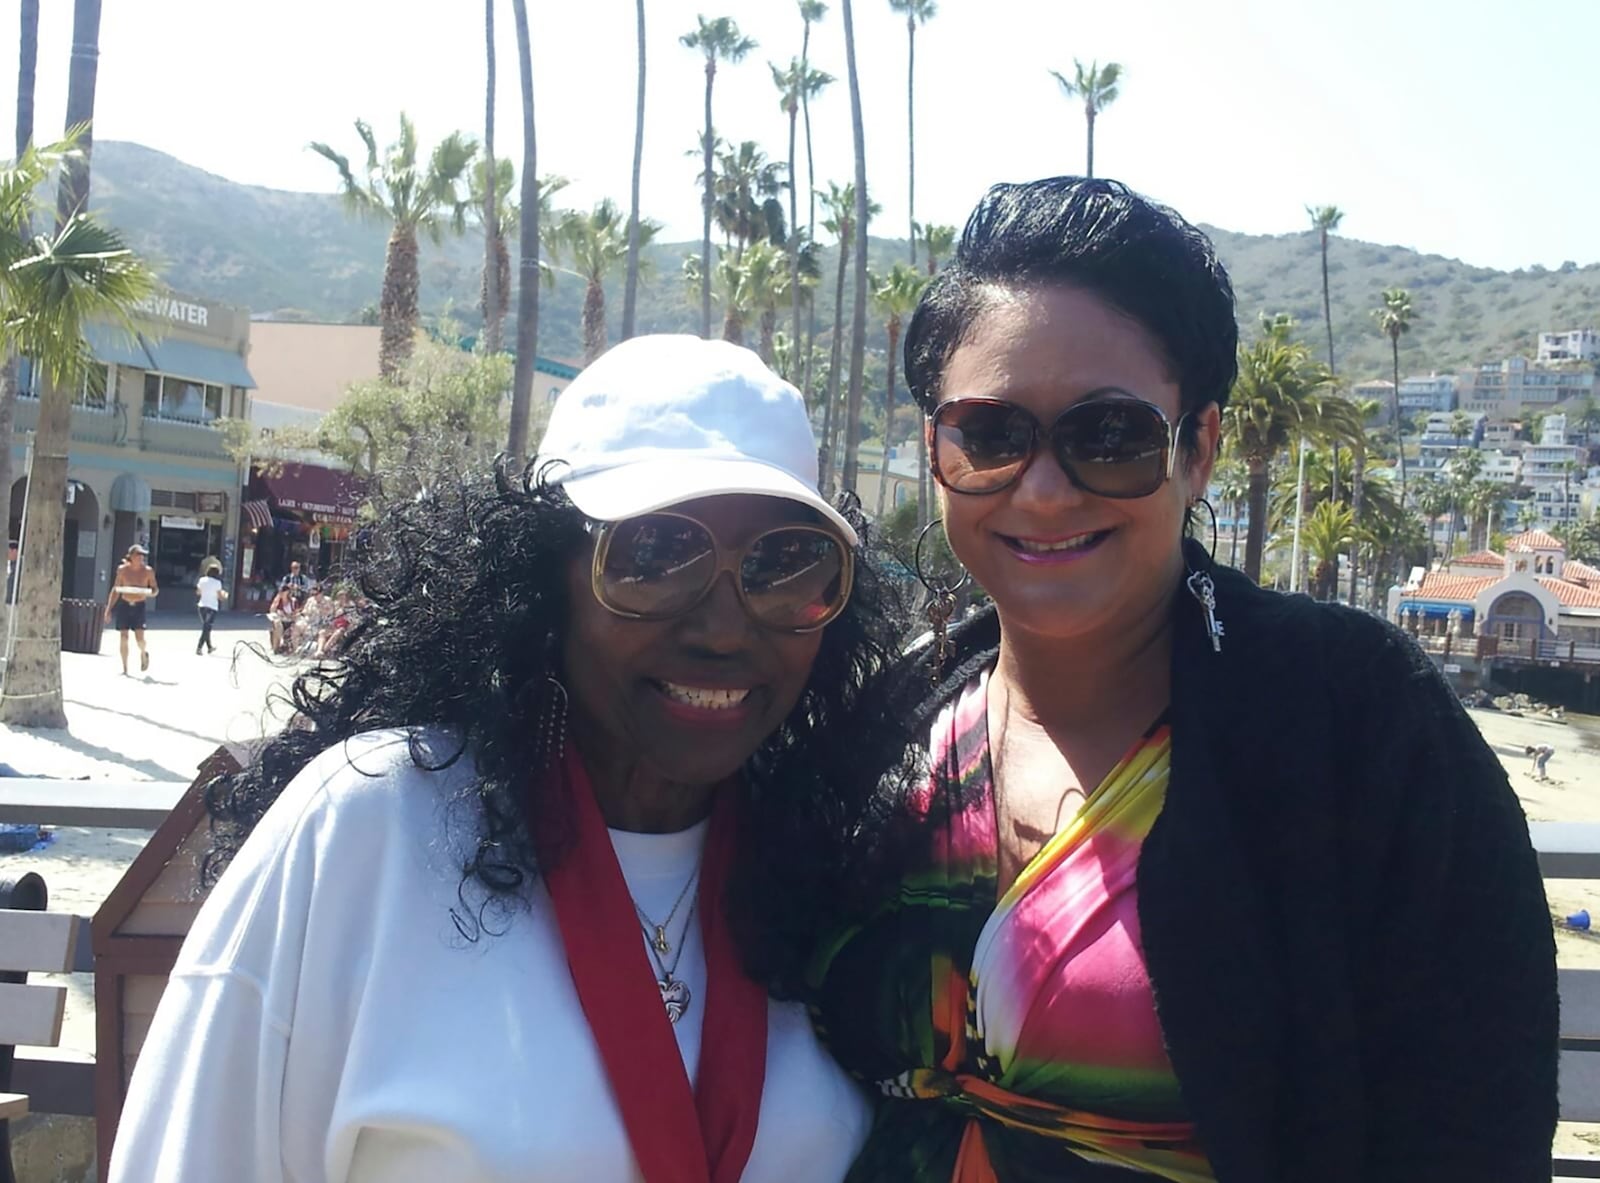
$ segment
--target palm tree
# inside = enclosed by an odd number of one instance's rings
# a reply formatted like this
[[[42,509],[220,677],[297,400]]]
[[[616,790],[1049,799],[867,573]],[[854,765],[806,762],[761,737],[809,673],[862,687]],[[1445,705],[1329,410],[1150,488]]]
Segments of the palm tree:
[[[692,298],[699,298],[709,287],[713,300],[724,308],[722,339],[738,345],[744,345],[744,324],[755,309],[751,303],[744,262],[735,256],[731,249],[718,248],[718,254],[709,285],[703,284],[699,257],[691,256],[685,258],[682,273],[687,288]]]
[[[98,47],[102,0],[74,0],[74,17],[65,123],[69,138],[76,136],[77,151],[66,160],[59,187],[56,225],[59,232],[72,214],[88,209],[90,195],[92,142],[98,67]]]
[[[529,454],[529,431],[533,380],[536,367],[541,273],[539,253],[542,206],[537,162],[537,143],[529,24],[525,0],[512,0],[518,51],[524,153],[520,194],[518,291],[515,360],[507,451],[517,461]]]
[[[896,370],[903,320],[914,311],[928,280],[912,265],[895,263],[888,273],[872,284],[872,296],[875,310],[884,319],[887,339],[887,375],[883,462],[877,497],[876,516],[879,521],[883,519],[888,478],[889,451],[893,427],[896,391]]]
[[[778,368],[774,344],[778,302],[789,295],[792,275],[785,263],[785,254],[770,242],[757,242],[751,245],[740,260],[744,297],[748,306],[759,315],[759,336],[758,353],[769,368]]]
[[[1398,350],[1400,337],[1410,330],[1414,314],[1409,293],[1402,287],[1382,291],[1382,306],[1372,311],[1380,329],[1391,341],[1393,365],[1393,389],[1391,393],[1394,415],[1400,502],[1404,506],[1406,490],[1406,472],[1399,397],[1398,393],[1400,381]]]
[[[1318,207],[1306,206],[1306,212],[1310,217],[1313,230],[1319,234],[1324,312],[1328,349],[1328,368],[1330,373],[1336,373],[1328,263],[1328,253],[1329,235],[1339,229],[1344,213],[1335,206],[1327,205]]]
[[[1504,499],[1505,487],[1493,480],[1480,479],[1474,482],[1466,494],[1465,503],[1470,520],[1468,551],[1484,550],[1489,546],[1493,515]]]
[[[636,0],[637,51],[636,120],[634,151],[632,165],[623,316],[621,336],[625,341],[635,334],[637,291],[640,269],[640,198],[646,103],[646,17],[644,0]]]
[[[718,60],[725,60],[735,65],[757,46],[757,41],[742,35],[735,21],[728,16],[708,20],[702,15],[697,17],[697,29],[679,38],[683,46],[701,52],[704,58],[705,80],[703,151],[703,235],[701,265],[702,274],[711,272],[711,227],[714,197],[713,149],[715,142],[713,115],[713,92]],[[702,337],[710,337],[710,285],[702,285]]]
[[[465,227],[467,203],[458,189],[477,154],[477,142],[455,131],[436,146],[426,165],[419,166],[418,142],[413,122],[402,112],[399,139],[380,156],[372,130],[364,120],[355,120],[356,132],[366,148],[365,177],[357,179],[347,158],[322,141],[309,146],[338,169],[346,206],[356,214],[391,222],[380,302],[381,333],[379,365],[383,379],[397,383],[404,363],[411,355],[418,322],[419,273],[418,234],[425,233],[437,243],[447,228],[459,234]]]
[[[1248,518],[1244,572],[1259,581],[1267,526],[1267,501],[1272,460],[1313,425],[1319,409],[1317,402],[1328,381],[1325,372],[1311,360],[1307,346],[1280,333],[1270,332],[1253,344],[1239,347],[1239,375],[1224,415],[1225,432],[1249,471]]]
[[[919,227],[926,260],[927,275],[932,278],[937,272],[941,261],[947,259],[953,251],[958,233],[954,226],[941,224],[927,224]]]
[[[833,330],[830,346],[830,360],[824,411],[821,485],[825,491],[830,488],[835,456],[839,416],[836,414],[840,385],[844,297],[847,258],[854,240],[855,224],[855,187],[852,183],[842,186],[830,181],[825,203],[827,214],[823,227],[835,236],[838,255]]]
[[[22,233],[36,212],[34,194],[73,153],[72,140],[42,149],[29,148],[0,175],[0,347],[30,359],[40,379],[40,402],[26,506],[28,531],[18,579],[12,650],[0,696],[0,724],[65,728],[60,672],[60,597],[63,566],[64,506],[73,393],[80,388],[92,361],[82,332],[89,320],[112,321],[131,335],[130,311],[151,289],[151,277],[116,232],[96,222],[85,210],[69,216],[54,234],[32,236]]]
[[[1353,514],[1347,506],[1333,501],[1326,501],[1318,505],[1309,516],[1305,526],[1305,544],[1315,566],[1311,586],[1313,598],[1325,601],[1333,599],[1337,590],[1338,557],[1355,539]]]
[[[1449,496],[1446,554],[1446,561],[1453,557],[1457,526],[1460,509],[1482,472],[1485,463],[1483,453],[1475,449],[1458,449],[1447,465],[1446,486]]]
[[[603,199],[588,213],[572,210],[561,211],[546,230],[544,244],[554,260],[567,262],[587,284],[582,319],[585,365],[592,363],[606,350],[607,338],[604,281],[616,266],[627,261],[630,228],[615,203],[609,199]],[[639,242],[647,245],[659,230],[657,223],[644,218],[636,227]]]
[[[1353,607],[1358,601],[1357,583],[1359,576],[1360,543],[1365,521],[1364,513],[1367,490],[1366,461],[1368,440],[1365,426],[1379,412],[1379,403],[1373,399],[1352,399],[1351,406],[1355,415],[1363,426],[1354,443],[1354,454],[1352,463],[1351,505],[1357,537],[1350,550],[1350,589],[1349,602]]]
[[[774,63],[769,63],[772,79],[780,94],[780,108],[787,117],[789,130],[788,138],[789,216],[788,257],[790,272],[790,289],[792,316],[792,341],[801,341],[801,287],[799,278],[797,186],[793,183],[796,173],[796,151],[801,88],[804,80],[804,69],[799,58],[794,56],[787,68],[781,69]]]
[[[800,59],[807,85],[801,91],[801,106],[805,132],[807,163],[807,187],[809,196],[808,235],[815,240],[817,190],[815,180],[812,131],[809,110],[809,102],[820,95],[821,91],[835,79],[820,71],[814,73],[810,70],[809,55],[809,43],[812,25],[821,21],[827,13],[827,5],[820,0],[798,0],[798,7],[803,23],[803,35]]]
[[[469,177],[470,198],[481,219],[485,234],[485,250],[482,280],[483,346],[487,352],[496,353],[502,349],[504,295],[509,268],[508,263],[502,268],[505,252],[500,233],[498,194],[500,176],[494,152],[494,129],[496,78],[494,19],[495,0],[485,0],[486,81],[485,129],[482,159]],[[482,191],[472,187],[471,182],[478,182]]]
[[[762,240],[781,241],[787,237],[782,208],[776,197],[786,186],[784,164],[769,160],[764,150],[754,141],[746,140],[735,146],[721,142],[716,154],[716,173],[712,181],[715,198],[714,215],[718,226],[736,246],[736,253],[741,256],[749,243]]]
[[[509,253],[506,243],[508,226],[514,230],[520,214],[514,192],[516,182],[514,166],[509,159],[495,159],[493,165],[494,181],[489,180],[489,160],[486,156],[473,166],[469,177],[468,204],[474,224],[485,234],[486,258],[480,293],[480,310],[484,322],[483,342],[487,352],[499,352],[504,349],[503,323],[511,290],[511,275]]]
[[[845,428],[845,451],[842,475],[843,488],[854,493],[858,475],[866,332],[868,241],[870,210],[867,182],[864,126],[854,32],[852,0],[841,0],[845,37],[847,69],[855,163],[855,251],[849,389]]]
[[[1438,519],[1451,510],[1453,503],[1453,495],[1447,484],[1432,476],[1425,476],[1416,483],[1412,491],[1414,503],[1426,526],[1427,546],[1427,560],[1425,565],[1431,568],[1434,555],[1434,538],[1437,531]]]
[[[34,96],[38,42],[39,0],[22,0],[20,7],[19,61],[15,147],[13,159],[20,162],[33,139]],[[8,515],[10,491],[12,486],[12,457],[15,406],[18,382],[18,363],[15,353],[5,349],[0,370],[0,497]],[[24,241],[32,237],[25,205],[19,232]]]
[[[915,209],[915,37],[918,24],[925,23],[936,14],[935,0],[889,0],[891,9],[906,16],[908,39],[907,109],[908,113],[908,210],[910,263],[915,267],[917,260],[917,225]]]
[[[1102,68],[1094,61],[1086,71],[1081,61],[1074,58],[1075,77],[1069,81],[1060,71],[1050,70],[1066,99],[1083,99],[1087,129],[1087,144],[1086,177],[1094,178],[1094,137],[1096,120],[1100,113],[1120,96],[1118,86],[1122,70],[1118,63],[1111,62]]]

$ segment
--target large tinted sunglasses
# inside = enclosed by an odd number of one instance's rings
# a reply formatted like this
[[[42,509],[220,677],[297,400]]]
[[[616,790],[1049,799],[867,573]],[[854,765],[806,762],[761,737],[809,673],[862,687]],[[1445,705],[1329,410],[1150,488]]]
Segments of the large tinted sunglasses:
[[[1001,491],[1020,479],[1045,444],[1074,486],[1097,496],[1118,499],[1144,498],[1155,492],[1172,476],[1176,432],[1161,409],[1145,401],[1124,397],[1097,397],[1093,394],[1063,411],[1047,428],[1027,408],[995,398],[959,398],[939,404],[932,416],[930,460],[933,476],[949,491],[965,494],[987,494]]]
[[[751,618],[766,628],[791,634],[819,630],[838,616],[848,601],[853,579],[853,551],[839,536],[819,525],[787,524],[769,529],[739,547],[725,547],[706,524],[683,513],[665,511],[600,525],[596,539],[592,570],[592,588],[600,604],[617,615],[634,619],[661,620],[683,615],[698,606],[724,572],[734,573],[738,597]]]

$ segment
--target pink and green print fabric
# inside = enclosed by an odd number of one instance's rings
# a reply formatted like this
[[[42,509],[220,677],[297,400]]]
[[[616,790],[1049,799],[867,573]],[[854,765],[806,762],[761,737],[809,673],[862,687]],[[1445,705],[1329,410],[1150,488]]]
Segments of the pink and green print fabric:
[[[868,920],[839,933],[821,948],[811,970],[819,1028],[844,1064],[882,1094],[872,1133],[849,1178],[855,1181],[894,1179],[918,1183],[1021,1183],[1149,1178],[1181,1183],[1215,1183],[1166,1053],[1140,943],[1136,881],[1140,849],[1163,805],[1170,769],[1171,731],[1161,722],[1142,738],[998,898],[996,817],[987,725],[988,674],[980,673],[940,715],[930,737],[930,774],[916,811],[928,839],[923,858]]]

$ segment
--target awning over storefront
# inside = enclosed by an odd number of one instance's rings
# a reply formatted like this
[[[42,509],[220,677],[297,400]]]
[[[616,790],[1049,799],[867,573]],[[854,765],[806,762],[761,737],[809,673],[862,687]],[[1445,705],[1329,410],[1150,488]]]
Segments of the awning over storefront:
[[[147,483],[139,477],[130,473],[123,473],[114,480],[110,494],[110,509],[115,512],[149,513],[151,505],[151,490]]]
[[[141,338],[135,333],[109,325],[88,322],[83,329],[85,340],[93,357],[98,362],[147,370],[155,368],[151,358],[145,348]]]
[[[242,356],[229,350],[170,338],[155,340],[140,334],[153,363],[148,368],[170,375],[212,383],[253,389],[257,385],[249,371]]]
[[[318,522],[340,525],[354,525],[356,511],[364,496],[364,485],[359,479],[348,473],[310,464],[286,464],[280,475],[270,477],[260,476],[259,481],[279,510],[307,513]]]

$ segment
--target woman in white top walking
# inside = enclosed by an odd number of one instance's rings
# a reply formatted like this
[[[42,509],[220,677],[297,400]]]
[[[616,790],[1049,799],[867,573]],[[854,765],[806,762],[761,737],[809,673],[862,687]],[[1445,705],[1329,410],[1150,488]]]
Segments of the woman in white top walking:
[[[212,628],[220,606],[220,600],[228,597],[220,579],[221,565],[213,563],[207,567],[204,575],[197,581],[196,592],[201,629],[196,651],[197,655],[214,651],[211,635]]]
[[[332,662],[305,674],[295,688],[300,722],[269,742],[249,768],[208,788],[221,876],[188,937],[135,1070],[110,1166],[110,1183],[224,1179],[241,1183],[663,1183],[827,1183],[842,1179],[869,1125],[865,1100],[820,1047],[799,1004],[774,1001],[744,973],[728,919],[730,881],[786,835],[752,833],[750,803],[766,793],[812,793],[846,756],[812,736],[848,718],[864,680],[888,662],[900,625],[872,568],[858,561],[856,524],[817,494],[815,444],[801,396],[742,348],[686,337],[640,337],[619,345],[585,370],[559,398],[539,455],[520,478],[444,479],[387,510],[357,552],[358,579],[369,601]]]

